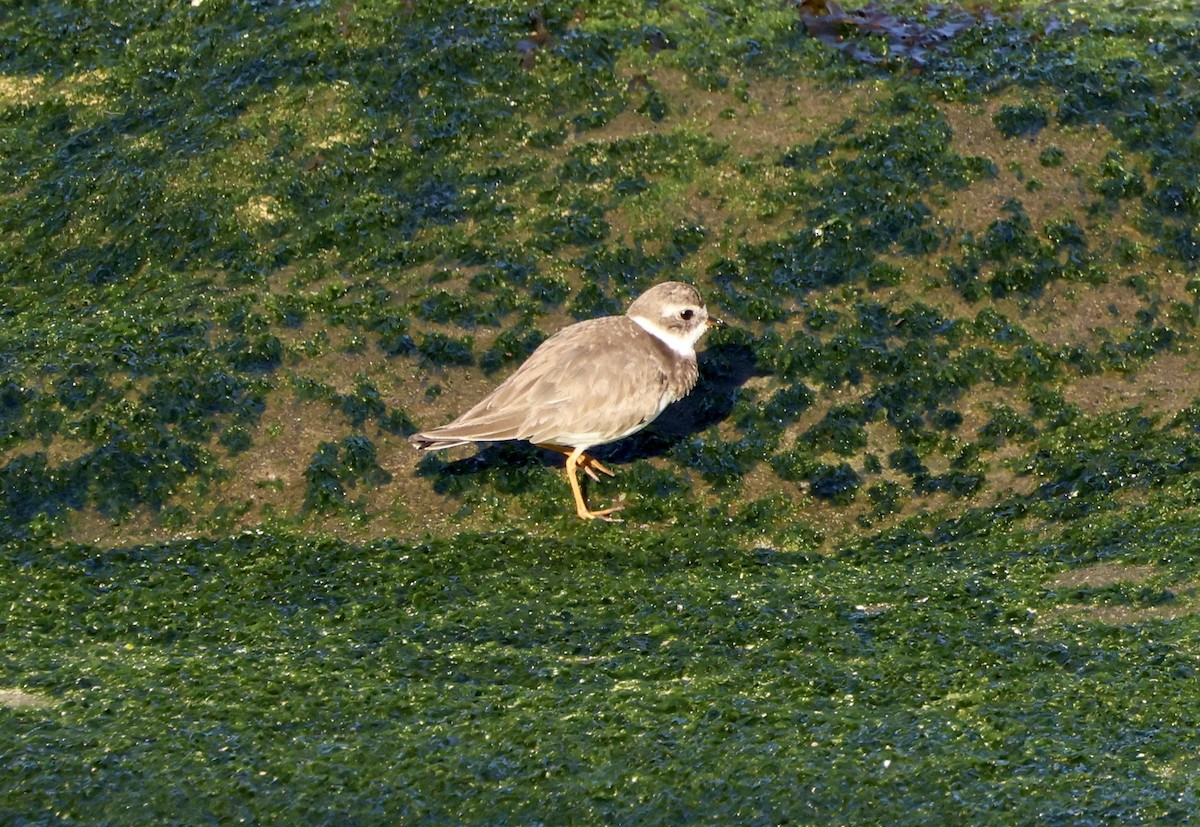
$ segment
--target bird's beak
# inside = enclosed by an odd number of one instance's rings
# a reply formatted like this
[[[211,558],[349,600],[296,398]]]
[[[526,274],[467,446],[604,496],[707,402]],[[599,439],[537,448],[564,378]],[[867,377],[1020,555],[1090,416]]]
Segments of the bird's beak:
[[[709,317],[706,321],[706,327],[710,328],[715,327],[724,327],[726,324],[722,319],[714,317]]]

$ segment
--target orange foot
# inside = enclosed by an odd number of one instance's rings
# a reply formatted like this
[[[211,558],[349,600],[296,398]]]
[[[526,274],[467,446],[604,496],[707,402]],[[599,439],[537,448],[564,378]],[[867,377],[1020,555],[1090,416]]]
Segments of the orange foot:
[[[609,516],[615,512],[622,510],[623,506],[615,506],[609,508],[596,511],[587,510],[586,507],[582,510],[577,510],[577,514],[583,519],[599,519],[603,521],[618,523],[624,522],[620,517]]]
[[[591,456],[583,453],[580,457],[579,467],[594,481],[599,481],[599,478],[594,471],[598,471],[611,477],[615,477],[615,473]]]
[[[581,487],[578,480],[576,471],[580,466],[594,480],[598,479],[591,470],[592,466],[605,473],[612,475],[611,471],[583,453],[582,449],[576,449],[567,453],[566,466],[566,471],[575,501],[577,515],[582,519],[588,520],[599,519],[610,522],[622,522],[619,518],[609,516],[615,512],[621,510],[622,506],[616,506],[601,510],[593,511],[588,508],[583,498]]]

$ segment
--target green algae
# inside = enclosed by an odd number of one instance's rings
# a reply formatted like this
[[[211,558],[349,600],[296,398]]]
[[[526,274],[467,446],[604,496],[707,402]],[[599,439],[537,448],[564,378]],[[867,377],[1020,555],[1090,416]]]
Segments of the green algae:
[[[39,4],[0,21],[0,521],[4,681],[51,702],[2,711],[0,821],[164,822],[191,811],[213,821],[522,822],[1185,821],[1195,809],[1196,382],[1192,376],[1198,251],[1197,34],[1194,4],[1002,6],[913,64],[862,65],[807,35],[795,9],[716,4],[557,6],[204,2],[197,4]],[[589,502],[623,504],[626,525],[577,526],[557,458],[515,445],[416,460],[402,438],[479,396],[565,321],[618,312],[646,286],[673,277],[696,282],[731,328],[710,334],[699,389],[651,430],[599,452],[621,475],[586,485]],[[1106,564],[1147,568],[1131,581],[1061,586],[1063,574]]]
[[[1098,818],[1117,810],[1131,817],[1182,820],[1196,803],[1188,775],[1196,748],[1194,618],[1127,627],[1038,618],[1060,602],[1151,605],[1163,599],[1104,588],[1082,595],[1041,585],[1055,572],[1077,563],[1074,548],[993,524],[966,531],[912,529],[833,556],[735,549],[739,534],[712,522],[702,528],[639,532],[613,551],[577,530],[552,539],[510,532],[409,546],[386,542],[359,547],[328,539],[271,534],[104,551],[81,546],[10,558],[5,579],[13,635],[5,636],[6,663],[21,670],[26,691],[49,693],[51,708],[7,714],[8,814],[29,820],[51,811],[86,820],[129,817],[130,810],[171,821],[182,807],[207,817],[459,821],[646,818],[657,823],[740,816],[892,819],[1025,817]],[[1150,520],[1139,535],[1114,514],[1091,528],[1121,538],[1120,549],[1104,546],[1107,561],[1159,558],[1159,537],[1187,531],[1191,518]],[[40,784],[37,768],[51,759],[59,769],[56,784]],[[913,800],[919,812],[879,810],[881,800]]]

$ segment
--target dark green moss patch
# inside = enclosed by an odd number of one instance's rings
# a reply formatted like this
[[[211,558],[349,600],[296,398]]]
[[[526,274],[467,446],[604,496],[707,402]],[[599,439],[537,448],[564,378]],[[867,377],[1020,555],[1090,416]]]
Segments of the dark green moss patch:
[[[831,501],[836,504],[845,505],[853,500],[861,483],[861,476],[845,462],[835,466],[819,463],[808,475],[809,491],[817,498]]]
[[[1019,105],[1002,105],[993,118],[996,128],[1006,137],[1010,138],[1020,136],[1034,136],[1047,125],[1050,116],[1038,103],[1026,103]]]
[[[708,438],[699,437],[678,445],[672,452],[673,456],[686,467],[695,468],[706,482],[719,487],[726,487],[739,484],[742,477],[764,456],[764,448],[770,449],[754,440],[729,441],[717,439],[712,434]]]
[[[305,486],[304,509],[310,511],[325,512],[339,508],[345,503],[347,490],[361,483],[380,485],[391,481],[391,474],[382,468],[377,461],[377,450],[372,441],[362,436],[354,435],[343,438],[340,443],[324,442],[320,444],[310,460],[304,474]]]
[[[473,338],[469,336],[458,337],[432,332],[424,336],[422,341],[417,347],[417,352],[428,362],[434,366],[462,366],[474,364],[474,358],[472,353],[473,343]]]

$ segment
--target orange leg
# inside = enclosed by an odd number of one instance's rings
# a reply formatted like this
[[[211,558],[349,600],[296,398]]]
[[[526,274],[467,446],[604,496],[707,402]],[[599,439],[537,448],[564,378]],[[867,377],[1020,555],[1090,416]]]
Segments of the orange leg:
[[[617,506],[602,510],[594,511],[589,510],[583,498],[581,487],[578,480],[576,471],[580,464],[580,459],[586,457],[582,449],[575,449],[567,454],[566,465],[566,471],[576,505],[577,514],[580,518],[589,520],[598,518],[607,521],[620,522],[620,519],[608,516],[616,511],[620,510],[621,506]],[[584,466],[585,472],[588,467]]]
[[[580,453],[578,465],[593,481],[599,482],[599,478],[595,472],[598,471],[611,477],[615,477],[615,473],[606,467],[596,459],[585,453]],[[572,450],[553,445],[545,444],[535,444],[540,448],[556,452],[568,456],[572,455]]]

